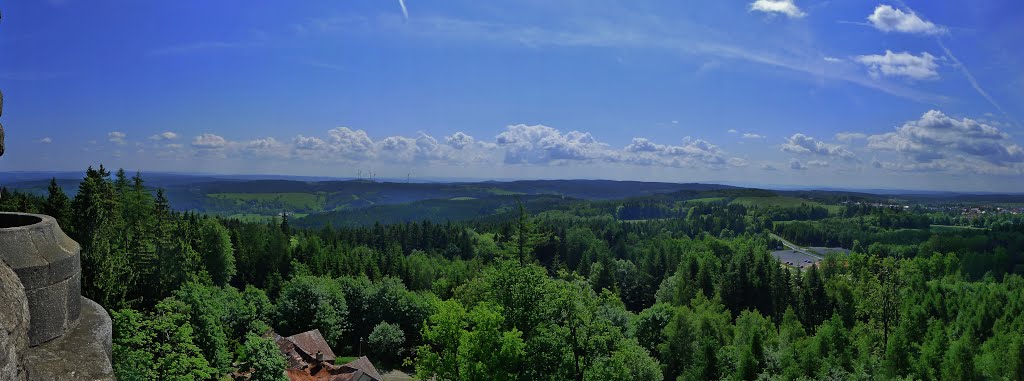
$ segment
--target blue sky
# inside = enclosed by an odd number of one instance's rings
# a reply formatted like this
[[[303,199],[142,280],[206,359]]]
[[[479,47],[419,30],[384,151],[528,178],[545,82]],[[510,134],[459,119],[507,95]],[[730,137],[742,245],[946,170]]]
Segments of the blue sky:
[[[1005,191],[1024,190],[1024,51],[1024,6],[1016,1],[813,1],[805,0],[685,1],[540,0],[502,1],[425,0],[241,1],[17,0],[4,2],[0,36],[0,88],[4,90],[8,153],[0,162],[0,170],[80,170],[96,164],[146,171],[353,176],[371,171],[382,177],[511,179],[516,178],[590,178],[838,187]]]

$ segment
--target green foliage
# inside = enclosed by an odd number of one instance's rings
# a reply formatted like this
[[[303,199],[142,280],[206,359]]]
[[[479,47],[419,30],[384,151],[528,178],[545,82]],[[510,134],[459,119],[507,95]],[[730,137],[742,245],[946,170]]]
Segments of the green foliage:
[[[343,291],[336,280],[329,278],[306,276],[300,276],[286,282],[283,286],[276,307],[276,326],[282,335],[291,335],[318,328],[330,346],[337,347],[342,343],[342,338],[348,328],[348,309]]]
[[[628,341],[619,345],[620,349],[616,350],[610,357],[600,358],[589,368],[584,372],[584,380],[642,380],[659,381],[664,379],[657,360],[653,358],[641,347],[634,341]]]
[[[250,381],[284,381],[288,379],[285,375],[285,370],[287,367],[287,363],[276,343],[271,339],[249,333],[246,338],[245,343],[240,356],[240,360],[246,364],[251,371]]]
[[[519,371],[519,367],[525,356],[525,344],[522,339],[522,332],[514,328],[507,331],[501,330],[504,323],[501,306],[485,303],[479,305],[468,312],[457,301],[447,301],[437,304],[437,312],[429,317],[423,329],[423,339],[426,344],[418,348],[416,364],[416,377],[443,380],[515,380]]]
[[[181,302],[173,301],[166,301],[158,304],[153,314],[144,316],[133,310],[114,311],[113,316],[115,331],[114,339],[115,371],[120,380],[147,380],[151,379],[188,381],[209,379],[218,372],[207,363],[200,348],[193,343],[193,329],[185,312],[189,308]]]
[[[445,200],[487,218],[462,223],[437,223],[446,206],[431,203],[428,221],[387,224],[357,223],[361,226],[304,230],[302,219],[251,223],[173,212],[164,192],[147,190],[140,177],[100,170],[89,169],[72,201],[52,182],[47,198],[1,190],[0,209],[53,213],[82,246],[83,293],[111,309],[114,320],[114,367],[119,379],[217,379],[234,370],[232,363],[259,369],[260,379],[281,379],[282,364],[272,342],[258,337],[271,328],[284,336],[318,328],[337,353],[355,353],[361,347],[379,364],[400,367],[405,354],[420,377],[442,380],[511,379],[552,380],[657,379],[1024,379],[1024,231],[1012,218],[987,222],[989,229],[922,229],[923,220],[943,217],[923,210],[854,206],[828,211],[825,198],[795,193],[801,204],[768,191],[686,192],[627,200],[597,201],[528,199],[521,209],[508,197],[492,210],[478,208],[494,200]],[[799,272],[780,266],[770,254],[770,231],[803,244],[854,247],[852,255],[834,255]],[[722,199],[687,202],[699,196]],[[666,218],[620,221],[640,216]]]
[[[198,254],[204,258],[205,267],[214,284],[221,286],[225,285],[236,274],[234,251],[228,230],[215,219],[204,219],[199,225],[199,237],[196,247]]]
[[[404,351],[405,340],[405,334],[399,325],[382,322],[374,327],[367,339],[368,351],[375,359],[379,359],[382,363],[391,364],[395,364],[398,359],[400,359]]]

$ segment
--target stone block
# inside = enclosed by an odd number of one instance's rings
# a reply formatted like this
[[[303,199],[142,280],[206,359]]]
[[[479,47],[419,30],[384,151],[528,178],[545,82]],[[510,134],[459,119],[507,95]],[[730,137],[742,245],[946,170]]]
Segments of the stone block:
[[[23,366],[23,359],[28,347],[29,313],[27,299],[17,276],[6,264],[0,261],[0,307],[0,348],[0,380],[25,380],[26,373]]]
[[[26,291],[26,295],[29,301],[30,320],[29,339],[29,345],[35,346],[61,336],[68,327],[68,280],[48,286]]]
[[[7,263],[20,279],[27,297],[30,314],[29,343],[34,346],[58,337],[73,326],[80,312],[81,277],[80,246],[64,234],[55,220],[50,216],[16,213],[0,213],[0,258]]]
[[[80,297],[81,293],[81,273],[77,273],[67,280],[68,289],[67,296],[68,300],[67,304],[68,312],[68,318],[69,322],[74,322],[80,318],[82,298]]]
[[[26,350],[25,361],[29,381],[86,380],[111,381],[115,380],[111,359],[112,322],[106,311],[93,301],[81,297],[82,312],[79,323],[60,338]]]

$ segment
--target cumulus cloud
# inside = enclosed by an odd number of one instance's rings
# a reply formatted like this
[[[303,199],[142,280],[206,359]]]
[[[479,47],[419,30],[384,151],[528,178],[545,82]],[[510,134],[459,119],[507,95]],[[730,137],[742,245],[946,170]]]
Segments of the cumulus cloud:
[[[1012,140],[1010,136],[997,128],[970,118],[955,119],[937,110],[929,110],[917,120],[907,122],[893,132],[866,137],[869,149],[899,153],[900,162],[879,162],[878,167],[890,169],[911,170],[946,170],[958,168],[990,173],[1004,171],[1020,173],[1024,165],[1024,149]]]
[[[842,146],[835,144],[826,143],[809,136],[800,133],[796,133],[786,140],[788,141],[779,147],[782,151],[787,152],[801,154],[811,154],[830,157],[834,157],[849,160],[855,159],[855,154]]]
[[[835,135],[835,140],[845,142],[849,142],[857,140],[866,139],[867,135],[863,133],[851,132],[840,132]]]
[[[113,131],[108,133],[108,141],[109,141],[118,145],[122,145],[127,144],[125,140],[127,136],[125,133],[118,131]]]
[[[871,25],[877,29],[886,32],[899,32],[904,33],[934,35],[945,33],[945,28],[928,21],[924,20],[911,11],[906,12],[888,5],[883,4],[877,6],[872,14],[867,17]]]
[[[824,58],[823,56],[823,60],[830,63],[839,63],[844,62],[844,60],[839,58],[829,56],[825,56]]]
[[[259,138],[246,142],[243,147],[244,152],[257,157],[268,157],[281,158],[286,157],[288,153],[285,145],[272,137],[268,137],[264,138]]]
[[[227,144],[226,139],[218,135],[207,133],[194,137],[191,145],[193,148],[204,150],[213,150],[225,148]]]
[[[813,167],[822,168],[829,167],[830,163],[826,161],[818,160],[812,160],[805,162],[803,162],[797,159],[790,159],[790,168],[794,170],[805,170],[809,169]]]
[[[765,137],[761,135],[753,133],[744,133],[742,136],[743,139],[765,139]]]
[[[300,134],[296,136],[293,140],[294,148],[298,151],[319,151],[324,149],[328,146],[322,139],[315,137],[307,137]]]
[[[762,170],[769,171],[776,171],[778,170],[774,165],[766,163],[762,163],[760,167]]]
[[[328,146],[332,151],[346,158],[358,159],[371,157],[374,149],[374,144],[365,131],[360,129],[354,130],[347,127],[339,127],[328,131]]]
[[[509,126],[495,138],[497,145],[505,149],[505,164],[563,163],[567,161],[591,161],[611,158],[613,151],[605,144],[597,142],[591,134],[578,131],[572,131],[564,135],[556,129],[542,125],[528,125],[521,124]]]
[[[926,80],[939,78],[937,71],[938,65],[936,57],[926,52],[922,52],[920,57],[907,52],[895,53],[887,49],[885,55],[863,55],[855,57],[856,61],[868,67],[869,74],[875,77],[883,76],[890,77],[904,77],[916,80]]]
[[[657,144],[645,138],[634,138],[631,144],[625,148],[626,160],[632,164],[675,167],[721,167],[728,163],[732,165],[739,164],[746,165],[745,161],[734,161],[730,163],[724,151],[717,146],[704,140],[685,137],[680,145],[667,145]]]
[[[735,134],[739,132],[735,129],[729,129],[727,132],[731,134]]]
[[[750,10],[768,13],[778,13],[793,18],[800,18],[806,16],[806,13],[801,10],[794,2],[794,0],[757,0],[750,4]]]
[[[44,144],[48,144],[52,143],[52,139],[49,137],[45,137],[41,139],[37,142]]]
[[[232,141],[210,132],[194,137],[189,144],[182,144],[154,135],[161,143],[152,145],[157,151],[156,156],[183,158],[190,156],[244,159],[313,160],[324,162],[349,164],[368,163],[387,165],[429,164],[448,165],[478,164],[491,166],[499,164],[539,166],[577,164],[618,164],[622,165],[703,169],[707,168],[744,167],[751,165],[747,159],[730,155],[719,147],[705,140],[687,137],[675,144],[664,144],[638,136],[624,147],[613,147],[584,131],[570,131],[566,133],[548,126],[519,124],[507,126],[492,140],[480,140],[461,131],[439,139],[421,131],[414,136],[390,136],[374,139],[366,131],[344,127],[334,128],[319,136],[297,135],[289,139],[263,137],[250,140]],[[745,138],[755,138],[749,134]]]
[[[475,140],[473,137],[466,134],[462,132],[457,132],[450,136],[445,137],[446,143],[454,148],[458,149],[462,149],[473,144]]]
[[[170,131],[167,131],[162,133],[153,135],[149,137],[150,140],[157,141],[169,141],[174,140],[178,138],[178,134]]]

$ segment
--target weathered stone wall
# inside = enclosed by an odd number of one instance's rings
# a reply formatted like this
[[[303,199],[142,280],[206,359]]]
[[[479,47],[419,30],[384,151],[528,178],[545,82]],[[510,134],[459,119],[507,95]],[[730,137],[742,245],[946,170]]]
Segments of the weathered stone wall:
[[[9,380],[48,381],[53,380],[114,380],[111,353],[112,326],[110,317],[101,306],[81,296],[80,246],[64,234],[54,219],[50,216],[15,213],[0,213],[0,311],[0,381]]]
[[[91,380],[93,381],[114,380],[111,357],[112,321],[104,308],[89,299],[81,298],[82,310],[79,324],[57,339],[35,347],[29,348],[24,357],[24,363],[29,381]]]
[[[50,216],[14,213],[1,213],[0,218],[0,256],[17,274],[24,288],[30,310],[29,346],[35,346],[61,336],[77,324],[81,306],[81,285],[80,246],[64,234],[55,220]]]
[[[24,362],[23,358],[26,353],[28,345],[29,313],[27,299],[20,281],[14,271],[2,261],[0,261],[0,380],[25,380],[26,373],[23,366]]]
[[[4,153],[5,148],[4,141],[4,131],[3,126],[1,121],[0,123],[0,155],[1,157]],[[3,94],[1,90],[0,92],[0,116],[2,116],[3,110]]]

